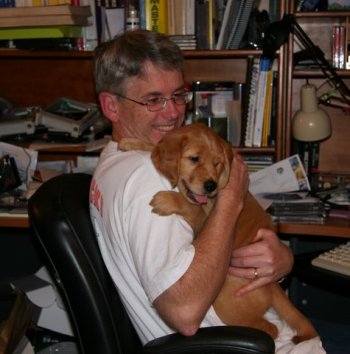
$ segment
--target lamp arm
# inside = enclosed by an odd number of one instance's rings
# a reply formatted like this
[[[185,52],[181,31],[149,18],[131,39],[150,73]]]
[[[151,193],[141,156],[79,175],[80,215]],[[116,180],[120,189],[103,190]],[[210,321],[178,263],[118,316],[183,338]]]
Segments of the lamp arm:
[[[266,30],[265,35],[263,49],[263,56],[273,59],[278,48],[287,41],[290,33],[293,33],[304,47],[306,52],[312,53],[312,59],[316,65],[318,65],[328,80],[332,85],[340,94],[343,101],[350,106],[350,90],[336,71],[325,58],[323,51],[317,46],[313,42],[297,22],[294,15],[290,14],[285,14],[282,19],[282,20],[271,23]],[[321,97],[320,101],[325,104],[329,103]]]
[[[305,48],[310,51],[313,55],[312,59],[320,68],[336,90],[338,90],[342,97],[345,102],[350,105],[350,101],[348,97],[350,95],[350,91],[349,89],[341,78],[336,71],[325,58],[324,52],[317,46],[315,45],[298,23],[293,15],[284,15],[284,20],[289,22],[291,30],[296,36]]]

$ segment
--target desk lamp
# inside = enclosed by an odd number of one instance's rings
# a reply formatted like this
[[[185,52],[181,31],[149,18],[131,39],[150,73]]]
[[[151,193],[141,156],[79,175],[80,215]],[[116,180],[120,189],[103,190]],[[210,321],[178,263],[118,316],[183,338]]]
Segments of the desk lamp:
[[[293,137],[297,140],[305,142],[314,142],[323,140],[327,138],[331,135],[331,122],[327,113],[319,107],[316,94],[316,87],[311,84],[307,83],[301,87],[301,109],[294,115],[292,123],[292,131]]]

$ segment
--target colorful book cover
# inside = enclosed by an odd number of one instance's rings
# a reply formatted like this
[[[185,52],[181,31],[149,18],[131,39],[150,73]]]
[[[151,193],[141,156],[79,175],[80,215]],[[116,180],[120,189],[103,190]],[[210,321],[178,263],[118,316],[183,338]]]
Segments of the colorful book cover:
[[[244,147],[252,147],[253,145],[254,124],[255,116],[256,102],[258,86],[258,82],[260,69],[260,58],[254,57],[251,69],[249,87],[249,95],[247,111],[247,118],[246,123],[245,134]]]
[[[269,59],[265,58],[261,58],[260,63],[260,68],[259,72],[256,102],[255,107],[255,113],[253,133],[253,147],[261,147],[262,139],[263,127],[265,107],[266,96],[267,84],[267,75],[271,68],[271,64]]]
[[[167,34],[168,25],[167,24],[167,0],[145,0],[145,6],[146,28],[149,30]]]
[[[267,147],[268,145],[268,140],[271,126],[271,122],[272,100],[272,94],[273,78],[273,74],[272,70],[267,71],[266,82],[266,91],[265,102],[264,111],[263,124],[262,137],[261,146],[263,147]]]

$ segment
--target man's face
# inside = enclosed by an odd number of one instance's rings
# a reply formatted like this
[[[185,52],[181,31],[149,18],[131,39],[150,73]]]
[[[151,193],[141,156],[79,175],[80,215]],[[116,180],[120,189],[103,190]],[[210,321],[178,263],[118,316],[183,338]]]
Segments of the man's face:
[[[117,101],[118,109],[118,119],[115,123],[117,141],[124,137],[133,137],[154,145],[167,134],[176,128],[180,127],[183,123],[186,107],[186,105],[176,105],[172,100],[168,100],[164,109],[156,112],[150,112],[147,107],[125,99],[121,99]],[[159,96],[169,98],[176,93],[180,93],[184,91],[184,83],[181,71],[168,71],[162,70],[149,63],[147,67],[146,75],[141,78],[133,78],[127,82],[125,96],[131,99],[144,103]]]

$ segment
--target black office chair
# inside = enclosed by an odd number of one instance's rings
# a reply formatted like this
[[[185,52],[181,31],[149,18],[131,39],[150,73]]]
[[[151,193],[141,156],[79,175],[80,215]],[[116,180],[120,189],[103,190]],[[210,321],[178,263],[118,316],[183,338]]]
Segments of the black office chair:
[[[86,354],[186,353],[249,353],[253,354],[274,353],[274,342],[271,337],[263,332],[254,329],[241,327],[216,327],[200,329],[195,336],[186,337],[176,333],[151,341],[143,347],[120,300],[118,293],[103,263],[89,216],[89,204],[88,200],[91,175],[79,173],[60,175],[43,184],[30,199],[28,212],[33,230],[48,258],[48,266],[66,302],[81,353]]]

